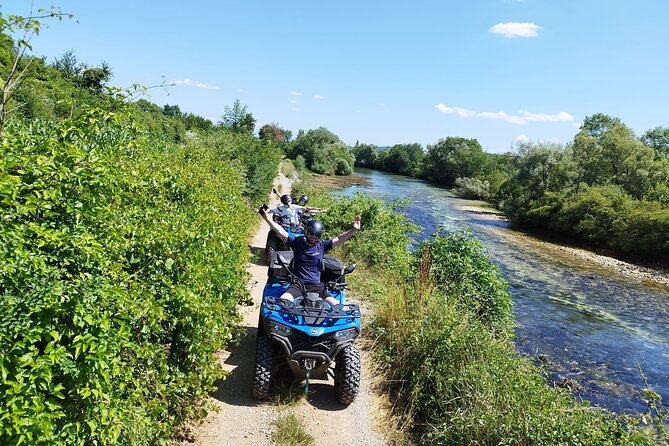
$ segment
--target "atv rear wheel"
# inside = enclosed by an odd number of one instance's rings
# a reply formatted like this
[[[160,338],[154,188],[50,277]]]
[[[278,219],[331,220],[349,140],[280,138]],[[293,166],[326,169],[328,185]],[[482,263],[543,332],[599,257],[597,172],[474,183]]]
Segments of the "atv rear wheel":
[[[252,393],[254,398],[261,400],[267,400],[271,397],[273,384],[272,380],[273,358],[273,341],[267,336],[258,335],[256,342],[255,366]]]
[[[359,390],[361,370],[360,354],[357,348],[354,344],[350,344],[339,353],[335,360],[334,385],[336,398],[341,404],[348,405],[354,401],[357,395]]]
[[[273,233],[269,233],[267,242],[266,247],[266,261],[267,265],[271,267],[272,259],[274,254],[277,250],[277,241],[276,237]]]

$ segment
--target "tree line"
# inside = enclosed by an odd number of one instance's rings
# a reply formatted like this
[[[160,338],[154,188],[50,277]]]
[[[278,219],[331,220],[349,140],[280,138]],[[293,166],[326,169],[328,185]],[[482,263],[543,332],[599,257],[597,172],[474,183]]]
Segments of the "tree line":
[[[627,254],[669,259],[669,128],[660,127],[647,131],[640,138],[617,118],[599,113],[586,118],[573,141],[564,145],[552,143],[521,143],[514,153],[495,154],[485,153],[476,139],[447,137],[424,149],[418,144],[398,144],[384,150],[368,144],[358,144],[352,148],[356,166],[413,176],[451,188],[462,197],[492,201],[518,225],[542,230],[546,229]]]

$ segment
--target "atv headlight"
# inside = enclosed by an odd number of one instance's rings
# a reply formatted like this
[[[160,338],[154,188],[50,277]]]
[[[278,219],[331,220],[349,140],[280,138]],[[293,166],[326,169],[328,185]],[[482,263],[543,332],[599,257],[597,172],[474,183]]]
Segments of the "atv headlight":
[[[293,330],[289,327],[285,325],[281,324],[277,322],[271,322],[270,325],[270,332],[278,335],[287,337],[291,335]]]
[[[335,333],[334,335],[337,340],[341,341],[353,339],[358,336],[358,330],[355,328],[349,328],[351,329],[342,330]]]

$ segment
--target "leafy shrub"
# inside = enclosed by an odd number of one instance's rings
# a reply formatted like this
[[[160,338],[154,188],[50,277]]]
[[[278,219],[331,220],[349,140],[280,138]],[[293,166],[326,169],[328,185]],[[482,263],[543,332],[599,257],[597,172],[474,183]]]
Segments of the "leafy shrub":
[[[400,274],[386,264],[379,265],[372,271],[351,277],[357,289],[364,281],[364,289],[374,297],[375,307],[371,331],[374,338],[375,355],[384,373],[384,390],[392,396],[394,414],[400,417],[412,444],[503,444],[507,445],[604,444],[614,445],[653,444],[652,440],[637,429],[632,420],[588,407],[586,403],[578,402],[562,389],[549,387],[543,373],[514,350],[510,301],[499,271],[482,256],[480,245],[465,232],[446,236],[438,235],[415,251],[416,262],[411,275]]]
[[[327,237],[333,237],[350,229],[354,217],[359,214],[362,219],[361,230],[355,234],[356,244],[347,243],[343,245],[343,249],[356,261],[363,260],[372,265],[386,262],[390,262],[399,270],[407,270],[410,262],[410,258],[407,249],[412,243],[411,238],[406,235],[416,231],[416,226],[410,223],[400,211],[400,205],[388,206],[381,201],[362,194],[356,194],[352,197],[339,199],[327,206],[327,211],[320,218],[325,225]]]
[[[489,190],[490,186],[488,180],[481,180],[477,178],[461,178],[456,178],[454,191],[460,198],[471,199],[487,200],[490,196]]]
[[[156,444],[171,434],[172,428],[190,418],[202,416],[200,403],[222,372],[213,355],[234,337],[237,323],[236,304],[248,299],[246,288],[247,234],[255,220],[242,196],[246,183],[226,151],[212,150],[205,144],[180,148],[149,146],[150,137],[124,121],[124,116],[93,108],[76,120],[67,120],[55,125],[36,121],[29,125],[14,124],[7,129],[0,144],[0,206],[4,220],[0,228],[0,359],[0,439],[2,444]]]
[[[337,158],[335,161],[335,174],[338,175],[348,175],[352,174],[353,170],[352,168],[346,160],[342,158]]]
[[[446,235],[438,233],[430,240],[423,242],[414,254],[414,265],[425,257],[429,264],[429,272],[434,284],[450,299],[455,299],[468,311],[480,318],[483,323],[492,328],[500,328],[510,333],[513,325],[512,304],[511,298],[507,290],[508,285],[502,278],[497,267],[487,258],[480,243],[474,239],[470,230],[465,230]]]
[[[302,172],[305,170],[306,166],[304,157],[302,155],[298,155],[293,161],[293,163],[298,172]]]
[[[630,199],[620,186],[613,185],[587,187],[583,192],[577,195],[563,205],[557,217],[558,220],[563,227],[576,233],[586,239],[606,244],[614,235],[616,231],[616,221],[624,212],[626,204]]]

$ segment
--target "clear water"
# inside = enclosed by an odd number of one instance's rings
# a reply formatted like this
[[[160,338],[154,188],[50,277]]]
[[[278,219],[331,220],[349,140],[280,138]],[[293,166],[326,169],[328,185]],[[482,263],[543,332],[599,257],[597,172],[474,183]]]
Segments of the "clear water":
[[[339,193],[345,195],[364,192],[388,202],[407,200],[409,204],[404,210],[405,214],[423,229],[415,238],[422,241],[440,227],[450,231],[468,227],[483,244],[488,255],[501,270],[510,287],[516,320],[517,349],[523,354],[534,357],[546,355],[553,380],[559,382],[567,378],[576,380],[580,387],[576,395],[613,411],[634,414],[647,410],[642,393],[645,389],[639,367],[643,372],[651,388],[661,395],[665,406],[669,409],[669,293],[614,275],[604,275],[597,269],[555,258],[540,250],[539,245],[520,243],[516,237],[504,237],[508,225],[504,222],[483,219],[472,213],[458,210],[456,205],[468,203],[455,197],[446,190],[417,179],[358,168],[355,172],[366,176],[371,182],[369,186],[352,186]]]

